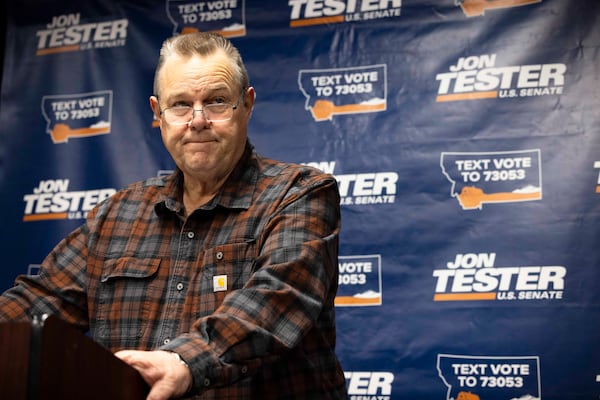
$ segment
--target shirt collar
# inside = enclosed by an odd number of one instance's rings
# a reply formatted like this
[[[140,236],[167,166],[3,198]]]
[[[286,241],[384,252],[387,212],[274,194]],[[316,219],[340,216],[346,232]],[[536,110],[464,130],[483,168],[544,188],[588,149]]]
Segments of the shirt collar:
[[[213,199],[200,208],[206,210],[213,209],[219,206],[232,209],[248,209],[252,202],[256,188],[258,173],[257,155],[253,146],[249,141],[247,141],[242,156],[225,182]],[[176,167],[172,174],[164,178],[164,185],[163,196],[155,205],[156,212],[160,214],[160,211],[166,209],[179,214],[183,213],[183,205],[181,201],[183,190],[183,173]]]

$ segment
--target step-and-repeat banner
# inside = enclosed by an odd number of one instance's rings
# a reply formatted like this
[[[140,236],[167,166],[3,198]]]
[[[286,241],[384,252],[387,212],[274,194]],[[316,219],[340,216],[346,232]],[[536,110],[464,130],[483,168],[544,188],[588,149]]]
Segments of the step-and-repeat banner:
[[[218,31],[230,38],[242,53],[258,96],[248,135],[259,151],[266,156],[315,166],[337,176],[342,202],[342,225],[337,305],[338,349],[352,400],[408,399],[473,400],[594,399],[600,395],[600,101],[600,4],[599,0],[106,0],[74,1],[24,0],[8,3],[8,27],[0,113],[0,193],[2,224],[0,288],[8,288],[19,273],[35,273],[41,260],[61,238],[81,223],[89,210],[129,182],[169,172],[174,167],[164,149],[148,103],[159,46],[167,36],[198,30]]]

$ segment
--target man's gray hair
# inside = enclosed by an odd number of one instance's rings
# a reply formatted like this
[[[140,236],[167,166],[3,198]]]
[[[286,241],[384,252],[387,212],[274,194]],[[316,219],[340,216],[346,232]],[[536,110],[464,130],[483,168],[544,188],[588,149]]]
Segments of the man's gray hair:
[[[213,54],[219,50],[223,50],[228,57],[230,59],[241,90],[245,89],[249,87],[249,77],[241,56],[237,48],[226,38],[216,33],[210,32],[194,32],[170,37],[163,42],[155,72],[153,85],[154,95],[159,96],[159,75],[167,59],[173,55],[186,56],[191,56],[196,55],[205,56]]]

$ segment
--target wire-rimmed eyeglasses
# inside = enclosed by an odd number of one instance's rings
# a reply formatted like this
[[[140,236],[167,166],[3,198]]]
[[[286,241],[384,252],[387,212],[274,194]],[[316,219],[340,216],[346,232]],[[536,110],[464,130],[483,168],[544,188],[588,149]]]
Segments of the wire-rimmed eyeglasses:
[[[225,103],[213,103],[204,105],[204,107],[200,109],[195,109],[191,106],[180,105],[166,108],[161,111],[161,115],[169,125],[181,125],[190,124],[193,120],[195,118],[196,112],[200,112],[205,120],[208,122],[222,122],[230,120],[233,116],[233,111],[237,109],[243,95],[243,90],[235,104]]]

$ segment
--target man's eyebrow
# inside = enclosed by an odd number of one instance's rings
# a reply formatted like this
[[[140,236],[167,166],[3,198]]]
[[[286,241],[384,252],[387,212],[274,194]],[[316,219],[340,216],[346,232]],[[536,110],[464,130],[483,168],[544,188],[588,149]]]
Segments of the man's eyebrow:
[[[233,90],[228,86],[224,84],[220,84],[222,85],[217,85],[213,87],[207,87],[206,90],[208,94],[218,93],[227,92],[225,93],[233,92]]]
[[[228,96],[235,96],[235,90],[229,86],[225,84],[216,84],[213,86],[206,86],[203,91],[203,97],[205,98],[214,97],[215,95]],[[158,98],[167,102],[171,102],[175,100],[194,98],[196,94],[188,92],[184,90],[175,92],[171,92],[168,96],[160,97]]]

